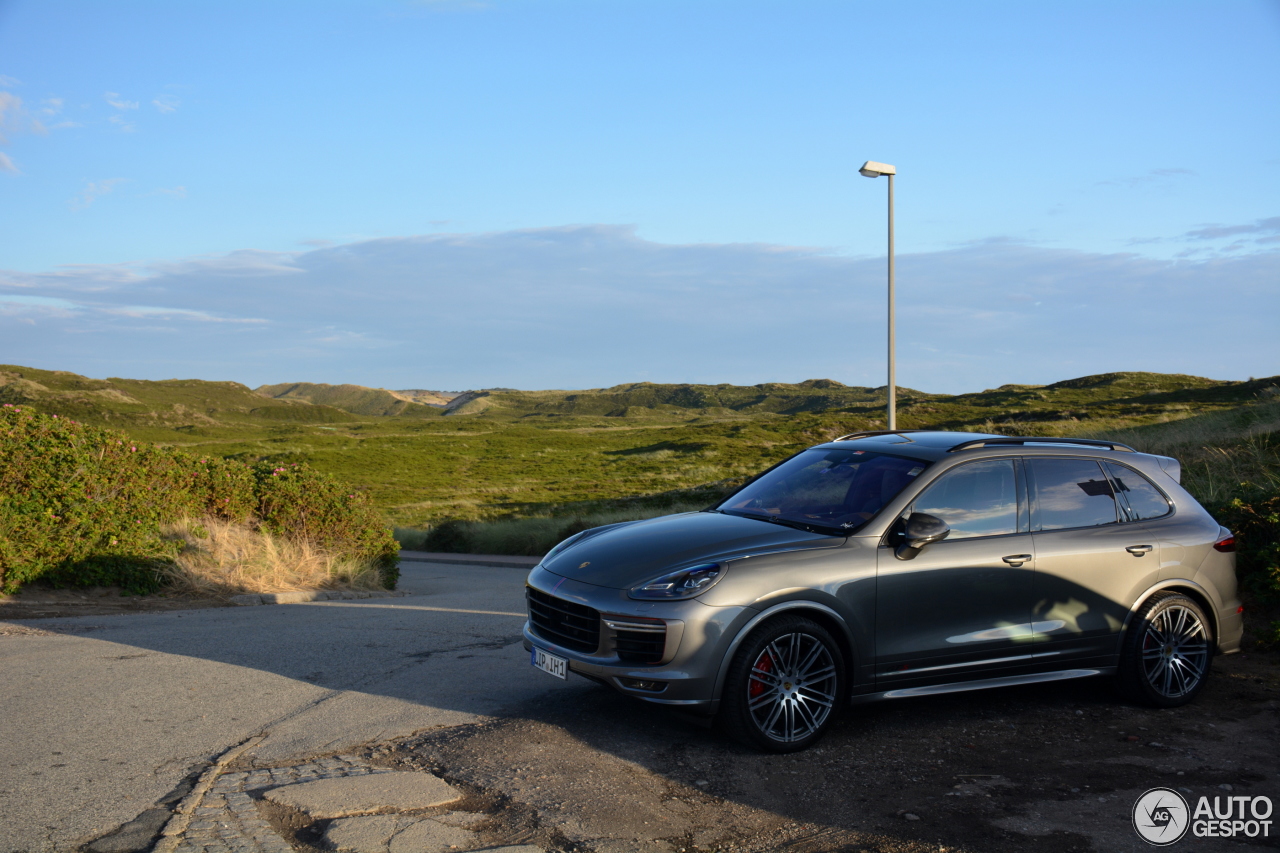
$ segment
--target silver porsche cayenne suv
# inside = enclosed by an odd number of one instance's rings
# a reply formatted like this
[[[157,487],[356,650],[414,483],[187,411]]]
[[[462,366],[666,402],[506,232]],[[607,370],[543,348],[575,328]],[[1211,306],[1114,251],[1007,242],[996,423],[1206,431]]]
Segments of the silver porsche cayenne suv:
[[[1175,459],[1140,453],[1123,444],[1088,440],[903,430],[858,433],[802,451],[759,475],[721,503],[707,510],[594,528],[564,540],[528,575],[525,644],[534,666],[562,679],[573,672],[649,702],[715,715],[729,735],[777,753],[803,749],[821,738],[847,703],[1096,676],[1112,676],[1124,697],[1164,708],[1187,703],[1203,688],[1213,655],[1239,650],[1243,613],[1236,591],[1234,540],[1179,484],[1180,466]]]

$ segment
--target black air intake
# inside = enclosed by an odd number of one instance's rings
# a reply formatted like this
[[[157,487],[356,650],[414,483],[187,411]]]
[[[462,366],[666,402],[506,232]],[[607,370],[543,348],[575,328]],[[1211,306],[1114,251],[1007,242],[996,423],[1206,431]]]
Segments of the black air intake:
[[[578,652],[593,653],[598,649],[600,637],[599,612],[593,608],[560,599],[531,587],[526,587],[527,602],[531,626],[533,631],[550,642]]]

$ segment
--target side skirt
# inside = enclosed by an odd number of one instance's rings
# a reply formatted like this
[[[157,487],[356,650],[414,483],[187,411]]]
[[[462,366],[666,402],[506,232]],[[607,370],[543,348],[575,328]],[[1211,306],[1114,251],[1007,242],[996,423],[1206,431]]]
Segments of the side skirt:
[[[904,698],[962,692],[1073,679],[1114,674],[1117,668],[1113,666],[1080,669],[1075,669],[1007,676],[994,678],[928,685],[858,695],[850,697],[850,704],[858,704],[885,699]]]

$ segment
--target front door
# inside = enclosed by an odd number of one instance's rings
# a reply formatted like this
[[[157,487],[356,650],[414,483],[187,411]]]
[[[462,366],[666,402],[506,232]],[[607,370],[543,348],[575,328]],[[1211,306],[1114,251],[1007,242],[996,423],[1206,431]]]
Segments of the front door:
[[[878,690],[969,678],[978,673],[1030,665],[1032,657],[1031,618],[1035,554],[1025,515],[1021,507],[1017,461],[1007,458],[968,463],[949,470],[926,488],[907,511],[931,514],[947,522],[952,530],[947,539],[924,548],[913,560],[898,560],[889,544],[878,548],[876,642]]]

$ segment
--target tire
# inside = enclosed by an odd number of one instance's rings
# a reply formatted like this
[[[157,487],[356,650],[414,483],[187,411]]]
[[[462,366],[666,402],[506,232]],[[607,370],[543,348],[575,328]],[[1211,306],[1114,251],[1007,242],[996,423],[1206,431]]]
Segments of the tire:
[[[730,666],[721,703],[720,726],[728,735],[747,745],[770,752],[785,753],[804,750],[826,734],[843,706],[848,679],[844,657],[839,645],[821,625],[800,616],[783,617],[757,628],[739,647]]]
[[[1191,702],[1202,688],[1209,674],[1213,645],[1210,623],[1200,605],[1188,596],[1176,593],[1158,593],[1146,601],[1135,617],[1122,642],[1116,685],[1124,697],[1132,701],[1162,708],[1177,707]]]

